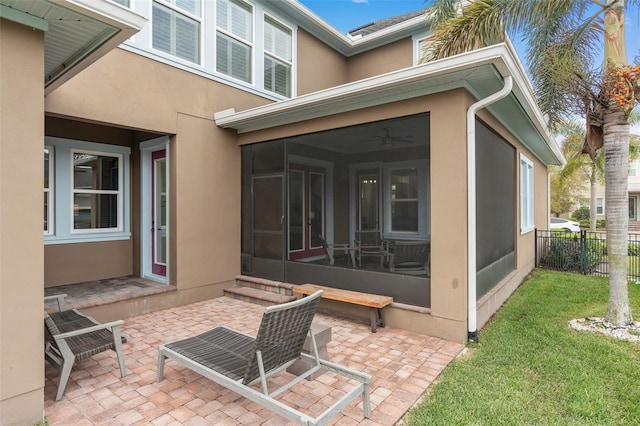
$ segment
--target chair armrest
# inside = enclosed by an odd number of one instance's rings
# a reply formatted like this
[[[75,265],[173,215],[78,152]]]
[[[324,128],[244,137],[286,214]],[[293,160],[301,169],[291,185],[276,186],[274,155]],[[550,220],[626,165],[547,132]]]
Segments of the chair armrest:
[[[45,296],[44,299],[45,302],[52,300],[57,300],[58,307],[59,311],[61,311],[65,310],[65,300],[66,294],[59,294],[57,295]]]
[[[58,334],[53,336],[56,340],[63,339],[80,335],[104,329],[110,329],[117,328],[121,325],[124,324],[124,320],[119,320],[101,324],[97,324],[93,326],[80,329],[63,333]]]

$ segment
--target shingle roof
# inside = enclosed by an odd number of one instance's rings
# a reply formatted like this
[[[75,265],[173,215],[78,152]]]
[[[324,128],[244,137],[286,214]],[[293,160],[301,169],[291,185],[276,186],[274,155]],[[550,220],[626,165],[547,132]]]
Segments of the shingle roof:
[[[423,9],[401,15],[399,15],[394,17],[386,18],[363,25],[352,30],[348,32],[349,35],[354,36],[360,35],[365,36],[400,23],[421,15],[425,13]]]

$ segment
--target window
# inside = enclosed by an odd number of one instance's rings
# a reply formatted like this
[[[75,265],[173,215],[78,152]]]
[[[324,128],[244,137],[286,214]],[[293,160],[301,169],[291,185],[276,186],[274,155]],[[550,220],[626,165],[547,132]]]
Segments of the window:
[[[130,0],[111,0],[114,1],[116,3],[120,4],[126,7],[129,7],[130,5]]]
[[[265,89],[287,97],[291,96],[292,43],[292,31],[266,16],[264,24],[264,83]]]
[[[252,9],[250,5],[238,0],[218,0],[217,5],[216,23],[217,27],[216,38],[216,70],[222,73],[246,82],[251,82],[252,68]]]
[[[638,162],[636,161],[632,161],[629,163],[629,167],[628,176],[631,177],[636,177],[637,175],[637,168]]]
[[[390,193],[391,213],[391,232],[418,232],[418,197],[417,168],[391,170],[390,175],[390,181],[391,189]]]
[[[54,218],[53,211],[53,166],[54,161],[53,156],[53,148],[50,146],[45,146],[44,149],[44,235],[52,235],[54,227],[53,222]]]
[[[71,150],[71,155],[73,167],[72,177],[73,181],[72,188],[73,195],[72,199],[73,207],[72,232],[85,232],[89,230],[120,230],[120,225],[122,190],[120,173],[121,167],[121,156],[99,153],[76,151]]]
[[[102,144],[51,137],[47,137],[45,144],[45,156],[44,165],[45,171],[44,194],[45,229],[45,244],[115,240],[130,238],[129,225],[129,198],[127,194],[129,186],[129,166],[130,147]],[[55,193],[55,203],[52,201]]]
[[[525,233],[534,229],[534,179],[533,162],[521,154],[520,157],[520,207],[521,229],[521,233]]]
[[[596,214],[599,215],[604,215],[604,199],[602,198],[597,198],[596,201]]]
[[[200,19],[201,11],[200,0],[166,0],[164,1],[154,1],[153,5],[152,28],[152,44],[154,48],[194,63],[200,63]]]

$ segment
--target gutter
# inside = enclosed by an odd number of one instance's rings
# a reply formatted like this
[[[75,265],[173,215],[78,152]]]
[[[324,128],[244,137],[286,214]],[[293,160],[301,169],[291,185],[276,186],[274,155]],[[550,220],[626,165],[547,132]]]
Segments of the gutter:
[[[478,110],[498,101],[504,98],[510,94],[513,86],[513,79],[511,75],[507,75],[504,79],[504,86],[501,90],[471,105],[467,111],[467,209],[468,257],[467,261],[468,303],[468,341],[478,343],[477,316],[477,287],[477,257],[476,246],[477,242],[476,219],[476,152],[475,135],[476,131],[475,122],[475,117]]]

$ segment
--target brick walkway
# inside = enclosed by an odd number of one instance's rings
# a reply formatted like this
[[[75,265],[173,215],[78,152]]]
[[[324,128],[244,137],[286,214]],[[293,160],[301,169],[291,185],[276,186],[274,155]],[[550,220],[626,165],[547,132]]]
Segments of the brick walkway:
[[[225,297],[207,301],[126,319],[122,330],[130,339],[124,346],[128,376],[120,379],[114,351],[107,351],[78,363],[73,370],[62,401],[54,402],[58,379],[57,371],[47,363],[45,387],[45,414],[52,425],[280,425],[291,424],[286,419],[168,360],[165,367],[165,380],[156,382],[157,348],[159,344],[194,335],[222,324],[255,336],[264,307]],[[364,371],[374,376],[371,387],[372,419],[364,419],[361,400],[354,402],[335,418],[331,424],[348,425],[394,425],[419,398],[450,361],[463,349],[463,345],[390,327],[380,328],[377,333],[371,333],[368,322],[318,313],[314,321],[332,326],[332,341],[327,345],[331,361]],[[298,409],[315,416],[328,407],[325,399],[339,392],[344,383],[325,373],[314,381],[304,381],[278,397],[298,405]]]

